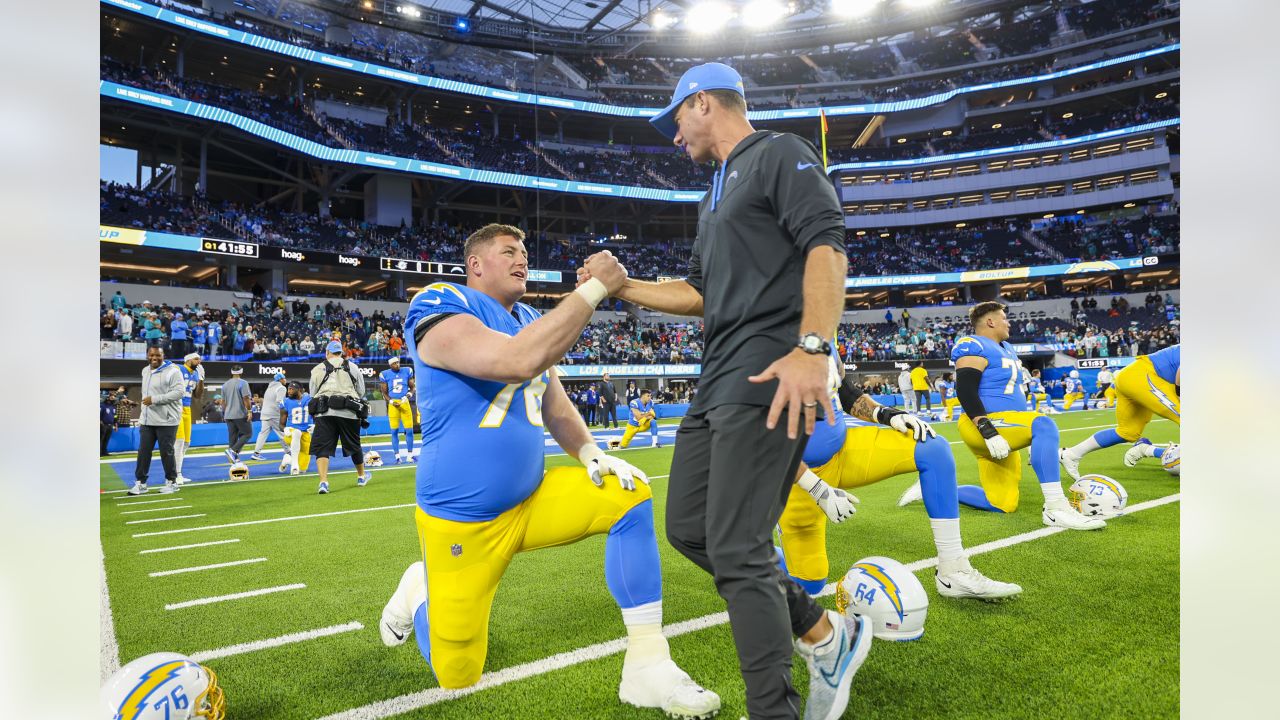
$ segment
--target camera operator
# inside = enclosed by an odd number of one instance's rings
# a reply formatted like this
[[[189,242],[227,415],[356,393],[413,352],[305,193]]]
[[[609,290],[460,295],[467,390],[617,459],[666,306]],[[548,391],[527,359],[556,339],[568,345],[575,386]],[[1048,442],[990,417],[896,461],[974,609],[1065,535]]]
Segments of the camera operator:
[[[327,343],[325,360],[311,370],[309,387],[311,398],[308,410],[316,423],[309,452],[315,458],[320,480],[318,492],[326,495],[329,491],[327,477],[330,457],[334,455],[340,439],[344,455],[351,456],[357,472],[357,486],[362,488],[367,482],[363,454],[360,442],[360,429],[367,426],[368,404],[364,401],[365,389],[364,378],[357,366],[344,357],[342,344],[335,340]]]

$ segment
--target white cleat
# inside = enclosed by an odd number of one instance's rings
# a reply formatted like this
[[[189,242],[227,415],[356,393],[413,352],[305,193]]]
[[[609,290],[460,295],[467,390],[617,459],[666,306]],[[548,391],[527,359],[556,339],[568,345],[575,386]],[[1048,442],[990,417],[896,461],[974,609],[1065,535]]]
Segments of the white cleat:
[[[1069,449],[1061,449],[1059,455],[1060,464],[1065,472],[1074,480],[1079,480],[1080,476],[1079,469],[1079,465],[1080,459],[1072,456]]]
[[[1126,466],[1131,468],[1136,466],[1141,459],[1149,457],[1153,457],[1154,446],[1148,441],[1140,440],[1129,448],[1126,452],[1123,461]]]
[[[381,638],[385,646],[392,647],[403,644],[412,633],[414,628],[413,615],[419,605],[426,600],[425,567],[421,560],[410,565],[403,574],[396,589],[383,610],[379,627]]]
[[[935,585],[939,595],[952,598],[971,598],[983,600],[996,600],[1021,594],[1022,590],[1020,585],[992,580],[971,566],[967,558],[960,562],[948,563],[949,567],[941,565],[935,573]]]
[[[1042,520],[1045,526],[1058,527],[1076,530],[1095,530],[1104,528],[1107,524],[1100,518],[1083,515],[1069,505],[1065,499],[1060,501],[1045,504],[1042,513]]]
[[[128,495],[135,496],[144,494],[149,490],[146,484],[142,482],[135,482],[134,486],[128,490]]]
[[[714,692],[703,688],[696,683],[669,658],[641,668],[624,665],[619,691],[619,699],[623,702],[637,707],[661,709],[668,717],[689,720],[713,718],[721,709],[721,698]]]
[[[191,482],[191,480],[183,475],[179,474],[176,478],[175,483],[180,486],[187,484]]]
[[[922,489],[920,483],[916,482],[906,489],[898,499],[897,504],[900,507],[904,507],[912,503],[923,500]]]
[[[287,455],[283,461],[279,464],[278,468],[278,472],[282,474],[288,472],[290,469],[290,461]]]
[[[179,490],[178,486],[176,482],[167,482],[159,488],[158,492],[162,494],[168,494],[176,492]]]

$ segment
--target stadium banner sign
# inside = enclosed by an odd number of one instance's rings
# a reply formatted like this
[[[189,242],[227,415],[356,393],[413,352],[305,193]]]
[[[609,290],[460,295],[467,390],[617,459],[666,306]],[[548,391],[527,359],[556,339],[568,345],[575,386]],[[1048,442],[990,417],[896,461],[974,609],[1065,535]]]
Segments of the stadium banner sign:
[[[284,248],[237,240],[183,236],[147,230],[100,225],[100,242],[104,242],[273,261],[331,267],[392,271],[433,275],[465,276],[465,268],[460,264],[365,256],[304,249]],[[528,281],[557,283],[562,281],[563,273],[559,271],[529,269]]]
[[[1088,261],[1048,265],[958,272],[870,277],[851,277],[846,279],[846,289],[875,288],[911,285],[987,282],[1005,280],[1072,275],[1095,272],[1106,272],[1148,268],[1169,263],[1171,259],[1176,260],[1176,256],[1145,256],[1096,261]]]
[[[415,86],[500,101],[627,118],[649,118],[658,114],[662,108],[632,107],[522,92],[436,77],[339,56],[257,35],[136,0],[100,0],[102,4],[138,14],[168,24],[223,40],[308,62]],[[789,108],[749,111],[748,120],[764,121],[818,118],[823,111],[829,116],[873,115],[913,110],[942,103],[964,94],[1052,81],[1095,70],[1180,51],[1180,42],[1174,42],[1163,46],[1059,71],[959,88],[923,97],[894,102],[805,108]]]
[[[100,97],[120,100],[224,124],[320,160],[508,187],[661,202],[699,203],[705,191],[626,186],[542,177],[449,165],[384,155],[355,149],[333,148],[279,129],[228,110],[100,79]],[[883,168],[926,163],[931,164],[953,160],[1071,146],[1180,124],[1179,117],[1075,138],[908,160],[838,164],[830,166],[827,172],[866,168]]]

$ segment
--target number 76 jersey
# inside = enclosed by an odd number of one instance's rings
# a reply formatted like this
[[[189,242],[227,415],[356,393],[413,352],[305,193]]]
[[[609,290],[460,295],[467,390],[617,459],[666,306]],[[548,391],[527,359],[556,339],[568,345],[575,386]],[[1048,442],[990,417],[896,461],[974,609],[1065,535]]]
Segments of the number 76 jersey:
[[[953,363],[966,356],[986,358],[987,366],[983,372],[979,386],[979,396],[986,410],[990,413],[1006,411],[1026,411],[1028,407],[1023,385],[1022,368],[1015,352],[1008,342],[998,342],[979,335],[969,335],[958,338],[950,356]]]
[[[422,442],[417,468],[417,503],[430,516],[464,522],[490,521],[529,497],[538,488],[544,473],[544,431],[541,411],[542,399],[549,377],[547,372],[522,383],[510,384],[480,379],[425,364],[415,350],[412,354],[416,379],[416,398],[422,419]],[[510,313],[491,297],[462,285],[441,282],[428,285],[414,296],[405,317],[405,338],[417,338],[415,330],[455,314],[473,315],[492,330],[513,336],[541,315],[529,306],[518,302]]]

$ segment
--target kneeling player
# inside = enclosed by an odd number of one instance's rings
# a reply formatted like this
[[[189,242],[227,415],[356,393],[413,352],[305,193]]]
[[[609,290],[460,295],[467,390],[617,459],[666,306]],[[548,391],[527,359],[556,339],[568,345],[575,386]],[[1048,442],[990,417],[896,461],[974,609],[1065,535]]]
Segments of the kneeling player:
[[[1073,447],[1062,450],[1060,458],[1064,470],[1074,479],[1079,479],[1079,463],[1089,452],[1127,442],[1135,442],[1140,439],[1145,428],[1155,414],[1180,425],[1180,343],[1150,355],[1140,356],[1131,364],[1115,375],[1117,426],[1113,429],[1102,430]]]
[[[937,386],[946,411],[946,421],[949,422],[953,419],[954,410],[959,406],[959,401],[955,395],[955,386],[952,373],[944,373],[938,382]]]
[[[1064,412],[1069,411],[1077,400],[1082,401],[1082,409],[1087,410],[1088,406],[1083,384],[1080,380],[1078,370],[1073,369],[1069,372],[1068,377],[1064,379],[1064,387],[1063,408]]]
[[[641,391],[639,398],[633,399],[629,404],[629,416],[623,437],[620,442],[610,443],[611,449],[628,448],[635,435],[646,430],[650,432],[652,441],[650,447],[657,447],[659,443],[658,434],[658,424],[650,390],[646,389]]]
[[[822,590],[829,575],[824,512],[835,523],[852,515],[851,502],[843,513],[833,516],[824,503],[843,490],[869,485],[899,474],[919,472],[920,480],[903,498],[905,502],[923,497],[933,531],[939,561],[934,581],[940,596],[989,599],[1008,597],[1022,592],[1019,585],[991,580],[970,565],[960,538],[955,461],[948,442],[922,420],[892,408],[880,406],[847,379],[839,385],[838,397],[832,398],[837,417],[835,426],[817,422],[805,450],[800,478],[792,488],[779,524],[784,558],[791,577],[812,595]],[[881,423],[889,427],[846,427],[845,411],[863,420]]]
[[[1084,516],[1070,506],[1060,484],[1057,457],[1060,432],[1052,419],[1028,410],[1021,377],[1021,366],[1014,350],[1006,341],[1009,335],[1009,324],[1004,305],[998,302],[983,302],[974,306],[970,313],[974,334],[960,337],[953,347],[951,358],[957,369],[957,394],[964,412],[957,424],[961,438],[977,458],[980,486],[959,486],[959,502],[983,510],[1007,513],[1017,510],[1023,463],[1021,449],[1030,447],[1030,463],[1039,481],[1044,498],[1042,520],[1045,525],[1092,531],[1106,526],[1102,519]]]
[[[412,632],[442,688],[463,688],[479,681],[486,660],[490,609],[500,580],[516,553],[568,544],[595,535],[605,535],[605,583],[619,606],[629,636],[618,697],[631,705],[659,708],[676,717],[708,717],[720,709],[719,696],[698,686],[673,662],[662,629],[662,581],[650,490],[644,473],[599,449],[551,368],[589,323],[592,309],[608,293],[602,277],[620,286],[626,272],[605,252],[586,261],[593,277],[545,316],[517,300],[524,294],[527,259],[519,229],[490,225],[467,239],[468,286],[433,283],[414,296],[406,316],[406,335],[414,338],[418,404],[423,413],[421,461],[417,467],[417,524],[423,561],[411,564],[384,610],[380,627],[384,643],[397,646]],[[544,426],[561,447],[586,467],[544,469]]]
[[[401,359],[393,356],[389,361],[390,367],[380,374],[382,389],[388,403],[388,419],[395,464],[414,460],[414,422],[410,396],[414,389],[413,373],[409,367],[401,367]],[[407,440],[407,451],[402,455],[400,448],[400,435],[402,430]]]
[[[1042,412],[1041,406],[1042,402],[1046,408],[1042,411],[1046,414],[1052,414],[1056,412],[1052,404],[1044,387],[1039,370],[1032,370],[1027,375],[1027,385],[1026,389],[1028,397],[1033,403],[1032,412]]]
[[[279,472],[288,472],[292,475],[298,475],[307,470],[310,462],[310,445],[314,424],[308,410],[310,395],[303,392],[301,385],[296,383],[289,383],[286,398],[280,403],[285,423],[284,438],[290,449],[281,462]]]

